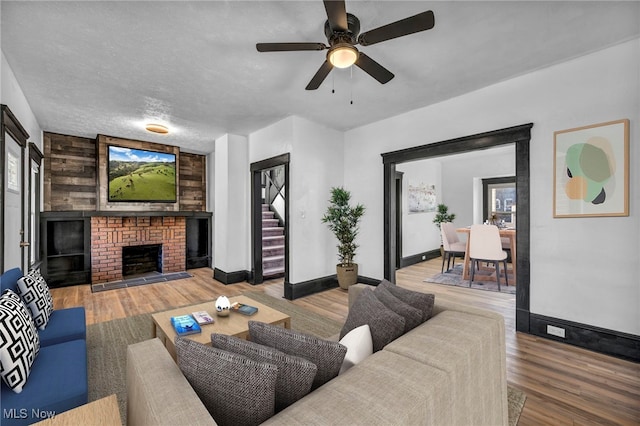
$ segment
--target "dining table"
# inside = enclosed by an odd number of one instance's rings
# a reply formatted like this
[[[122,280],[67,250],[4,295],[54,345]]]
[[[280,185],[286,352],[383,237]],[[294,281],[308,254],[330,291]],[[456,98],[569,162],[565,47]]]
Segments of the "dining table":
[[[502,238],[509,238],[511,254],[511,264],[512,266],[510,271],[513,277],[512,283],[516,281],[517,254],[516,249],[516,229],[513,227],[507,227],[503,228],[499,228],[499,233]],[[464,259],[462,276],[463,280],[469,280],[470,266],[469,248],[470,240],[470,227],[461,227],[456,229],[456,232],[467,234],[465,255]]]

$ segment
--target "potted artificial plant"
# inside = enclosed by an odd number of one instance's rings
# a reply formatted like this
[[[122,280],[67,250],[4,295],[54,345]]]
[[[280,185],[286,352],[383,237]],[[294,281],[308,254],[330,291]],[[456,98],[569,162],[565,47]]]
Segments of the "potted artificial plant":
[[[441,223],[446,222],[452,222],[455,218],[455,213],[448,213],[448,206],[442,203],[437,205],[437,212],[432,222],[438,227],[439,231],[441,227]],[[443,254],[442,238],[440,248],[441,254]]]
[[[336,265],[337,276],[339,284],[342,289],[347,289],[351,285],[357,283],[358,269],[358,265],[352,262],[358,245],[354,242],[359,230],[358,224],[365,211],[365,207],[360,204],[353,206],[349,206],[350,196],[350,192],[341,187],[332,187],[331,194],[330,203],[325,214],[322,219],[322,223],[327,223],[329,228],[334,234],[338,241],[338,255],[340,263]]]

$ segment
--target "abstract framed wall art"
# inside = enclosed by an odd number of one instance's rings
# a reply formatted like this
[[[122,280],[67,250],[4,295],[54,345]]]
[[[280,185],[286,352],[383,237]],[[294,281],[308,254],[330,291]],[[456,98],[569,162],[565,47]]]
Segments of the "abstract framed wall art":
[[[614,121],[554,132],[554,193],[553,214],[555,218],[572,217],[629,216],[629,119]]]

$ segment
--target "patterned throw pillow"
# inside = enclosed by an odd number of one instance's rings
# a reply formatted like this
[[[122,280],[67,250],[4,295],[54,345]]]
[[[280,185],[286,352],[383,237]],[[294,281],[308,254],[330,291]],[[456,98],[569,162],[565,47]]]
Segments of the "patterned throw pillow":
[[[423,311],[415,308],[393,295],[387,288],[376,288],[374,295],[387,307],[403,317],[405,320],[404,334],[422,323]]]
[[[218,349],[178,336],[175,341],[178,366],[217,424],[221,426],[234,425],[258,425],[273,416],[275,403],[275,390],[278,368],[273,364],[255,361],[243,356]]]
[[[324,340],[312,335],[256,321],[249,321],[249,334],[252,342],[275,348],[288,354],[302,357],[317,365],[317,372],[312,387],[312,391],[338,375],[347,350],[346,347],[337,342]]]
[[[7,386],[17,393],[21,392],[31,371],[31,367],[39,351],[40,346],[38,334],[30,315],[19,296],[11,290],[5,290],[0,297],[0,375]]]
[[[30,313],[36,326],[42,330],[44,330],[53,311],[53,301],[47,283],[38,270],[31,270],[24,276],[17,281],[17,289],[18,293],[24,302]]]
[[[379,289],[385,289],[398,298],[411,306],[420,310],[423,312],[422,322],[427,321],[432,315],[435,298],[435,294],[430,294],[413,291],[403,288],[397,286],[388,281],[383,279],[376,288],[376,292]]]
[[[349,310],[347,318],[340,334],[340,338],[343,338],[347,333],[356,328],[365,324],[369,325],[373,342],[373,351],[376,352],[380,350],[389,343],[399,337],[404,333],[405,323],[405,319],[388,308],[374,295],[374,291],[369,288],[364,288]]]
[[[303,397],[310,392],[317,370],[317,366],[311,362],[303,358],[285,353],[276,349],[231,336],[213,333],[210,338],[213,347],[245,356],[255,361],[271,363],[278,367],[278,373],[276,383],[275,396],[276,412],[280,411]]]

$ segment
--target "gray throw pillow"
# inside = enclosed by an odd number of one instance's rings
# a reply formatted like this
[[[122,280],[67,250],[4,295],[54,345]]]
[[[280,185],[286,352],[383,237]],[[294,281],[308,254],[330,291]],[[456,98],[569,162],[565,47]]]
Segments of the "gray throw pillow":
[[[374,291],[369,288],[364,288],[357,298],[350,309],[346,320],[339,337],[342,338],[350,331],[355,328],[365,324],[369,325],[373,342],[373,351],[376,352],[380,350],[389,343],[399,337],[404,333],[405,323],[405,319],[388,308],[374,295]]]
[[[423,322],[429,319],[432,315],[435,298],[435,294],[430,294],[418,292],[399,287],[383,279],[377,287],[376,290],[381,289],[386,289],[393,295],[404,302],[415,308],[421,310],[423,314],[422,321]]]
[[[250,340],[256,343],[275,348],[288,354],[304,358],[317,365],[317,372],[312,385],[312,391],[338,375],[347,350],[345,346],[337,342],[324,340],[312,335],[256,321],[249,321],[249,330]]]
[[[285,353],[276,349],[232,336],[213,333],[211,337],[211,343],[213,347],[245,356],[255,361],[271,363],[278,367],[278,372],[275,391],[275,411],[278,412],[300,399],[310,392],[317,370],[317,366],[306,359]]]
[[[270,363],[258,362],[241,355],[235,354],[215,348],[178,336],[175,341],[178,366],[217,424],[222,426],[231,425],[258,425],[273,416],[275,403],[275,390],[278,368]]]
[[[422,311],[411,306],[395,296],[386,288],[376,288],[374,294],[385,306],[404,318],[405,321],[404,334],[422,323],[423,313]]]

